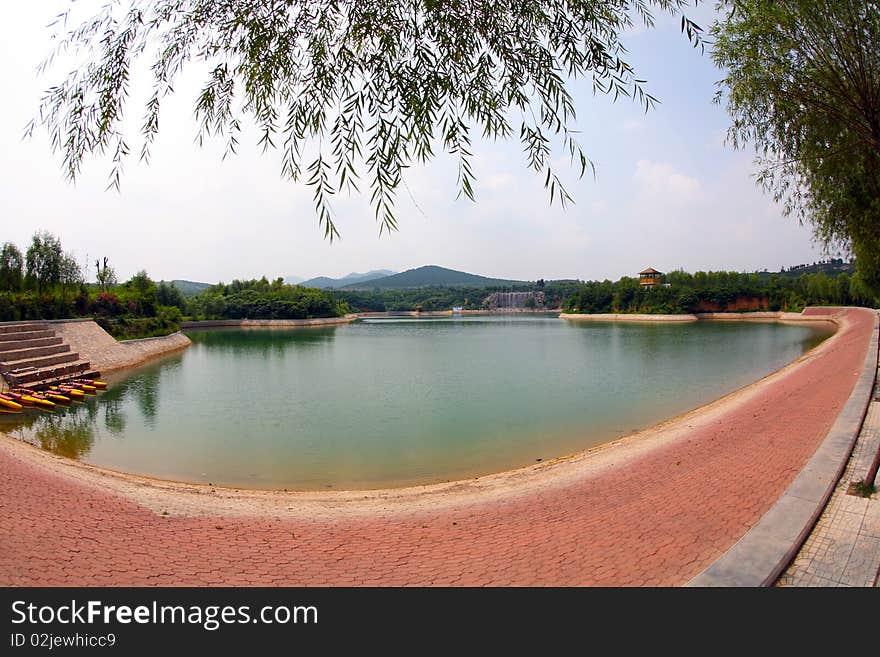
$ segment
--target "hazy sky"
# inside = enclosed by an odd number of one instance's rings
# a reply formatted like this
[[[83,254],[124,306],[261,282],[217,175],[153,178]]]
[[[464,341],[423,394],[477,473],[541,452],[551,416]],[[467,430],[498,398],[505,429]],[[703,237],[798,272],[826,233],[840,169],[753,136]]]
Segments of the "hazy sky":
[[[537,278],[615,279],[651,266],[661,269],[773,269],[823,258],[808,229],[789,218],[753,183],[751,154],[724,147],[727,113],[711,101],[719,74],[708,57],[690,47],[674,19],[660,20],[656,30],[637,30],[626,37],[630,61],[662,104],[645,115],[638,104],[594,96],[579,85],[577,103],[581,142],[597,166],[598,178],[565,176],[577,204],[564,210],[550,203],[542,179],[528,170],[519,144],[476,143],[477,203],[455,199],[455,162],[446,155],[426,167],[410,169],[398,203],[399,233],[380,236],[366,197],[339,197],[333,204],[343,240],[329,245],[316,224],[310,189],[281,179],[277,156],[260,154],[254,140],[242,143],[238,157],[221,162],[222,144],[195,147],[192,101],[201,81],[195,69],[175,85],[177,93],[163,105],[160,134],[149,166],[129,160],[121,193],[105,191],[108,162],[91,161],[75,186],[65,181],[43,131],[27,142],[21,140],[24,125],[35,115],[41,93],[66,71],[39,78],[34,69],[50,48],[49,21],[69,4],[66,0],[6,3],[0,34],[6,93],[0,108],[0,196],[3,204],[1,241],[12,241],[25,249],[35,229],[49,229],[83,262],[107,255],[122,280],[143,267],[155,279],[181,278],[209,282],[262,276],[333,276],[379,268],[400,270],[433,263],[489,276],[533,280]],[[688,12],[705,26],[713,13],[711,6]],[[136,122],[143,116],[143,106],[131,104],[128,111]]]

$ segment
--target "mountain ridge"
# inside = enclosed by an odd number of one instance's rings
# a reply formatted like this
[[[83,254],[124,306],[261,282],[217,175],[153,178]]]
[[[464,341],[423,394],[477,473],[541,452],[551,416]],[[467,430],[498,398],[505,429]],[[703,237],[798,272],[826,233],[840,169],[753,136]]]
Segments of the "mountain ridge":
[[[487,277],[433,265],[425,265],[399,273],[374,279],[364,280],[338,288],[344,290],[351,290],[381,288],[412,288],[436,286],[445,287],[499,287],[523,285],[527,285],[531,282],[505,279],[499,279]]]
[[[161,282],[165,282],[177,288],[185,297],[194,296],[200,293],[206,289],[212,286],[212,284],[186,280],[180,279],[175,279],[170,281],[159,281]]]
[[[296,284],[306,287],[315,287],[323,289],[332,288],[340,288],[368,280],[378,279],[397,274],[393,270],[381,269],[362,273],[357,272],[353,272],[343,277],[336,279],[324,276],[315,277],[306,280],[302,280]]]

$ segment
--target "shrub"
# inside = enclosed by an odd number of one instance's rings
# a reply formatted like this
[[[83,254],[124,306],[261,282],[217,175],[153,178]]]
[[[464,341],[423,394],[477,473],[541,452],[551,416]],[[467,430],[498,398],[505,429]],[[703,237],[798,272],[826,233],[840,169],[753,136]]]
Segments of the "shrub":
[[[178,324],[182,321],[183,315],[180,309],[175,306],[158,306],[157,319],[168,324]]]
[[[96,317],[95,321],[108,333],[118,340],[123,340],[165,336],[175,332],[179,330],[179,309],[174,308],[177,312],[178,320],[173,319],[174,313],[160,313],[157,317],[143,318],[122,317],[115,319],[104,317]]]
[[[88,314],[89,304],[89,298],[88,293],[83,287],[74,299],[73,303],[74,313],[80,316]]]
[[[10,292],[0,292],[0,321],[16,321],[20,320],[21,314],[21,307],[16,298],[22,296]]]
[[[118,298],[114,294],[103,292],[99,293],[91,305],[91,312],[98,316],[109,317],[114,317],[122,314],[122,307]]]

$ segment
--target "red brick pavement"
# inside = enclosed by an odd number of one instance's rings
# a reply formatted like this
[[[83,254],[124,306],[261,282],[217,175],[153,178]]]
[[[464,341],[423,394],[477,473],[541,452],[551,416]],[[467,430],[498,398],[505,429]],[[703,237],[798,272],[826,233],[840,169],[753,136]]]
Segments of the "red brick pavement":
[[[131,498],[110,492],[24,454],[25,447],[0,448],[0,585],[679,585],[692,578],[737,540],[773,503],[816,449],[847,399],[863,364],[872,325],[871,312],[849,311],[840,332],[817,353],[706,422],[682,419],[695,427],[684,438],[661,444],[617,465],[511,495],[371,516],[274,517],[270,515],[160,515]]]

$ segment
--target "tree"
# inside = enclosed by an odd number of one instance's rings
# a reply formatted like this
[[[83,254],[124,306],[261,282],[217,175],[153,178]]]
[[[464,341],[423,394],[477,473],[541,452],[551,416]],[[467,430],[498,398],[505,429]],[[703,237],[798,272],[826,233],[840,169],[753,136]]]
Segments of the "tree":
[[[45,287],[58,283],[60,279],[63,254],[60,241],[56,236],[46,231],[40,231],[33,235],[31,244],[26,253],[26,277],[37,285],[38,296],[41,296]]]
[[[328,201],[340,190],[356,190],[363,171],[369,178],[369,194],[381,231],[397,229],[393,206],[405,167],[433,159],[438,146],[458,160],[458,194],[474,200],[471,142],[475,131],[495,140],[518,136],[526,152],[526,164],[541,176],[552,200],[570,201],[551,164],[556,149],[571,157],[581,176],[592,166],[574,138],[575,108],[566,80],[588,77],[598,93],[636,98],[648,108],[655,102],[624,58],[621,34],[637,22],[653,26],[652,8],[678,15],[689,0],[554,0],[479,2],[460,0],[406,0],[398,2],[319,0],[157,0],[149,3],[129,0],[110,3],[60,40],[59,51],[83,54],[84,63],[47,91],[34,124],[45,125],[68,178],[75,179],[87,155],[109,152],[113,161],[109,185],[119,188],[122,165],[131,148],[121,128],[133,65],[140,57],[151,59],[153,83],[141,129],[140,157],[147,159],[158,129],[160,106],[191,59],[207,60],[211,70],[194,104],[200,142],[211,135],[225,139],[227,155],[236,152],[246,115],[258,126],[260,148],[281,150],[283,176],[312,186],[319,224],[331,240],[338,235]],[[700,41],[700,28],[682,14],[682,29],[695,44]]]
[[[140,270],[125,284],[137,292],[136,293],[142,296],[155,295],[155,284],[149,277],[145,270]]]
[[[622,311],[629,310],[638,296],[640,289],[639,280],[631,277],[622,277],[616,284],[615,292],[612,303],[613,310]]]
[[[714,60],[727,71],[717,98],[726,90],[727,106],[733,120],[729,136],[735,147],[750,142],[758,147],[759,180],[784,206],[785,212],[813,225],[815,234],[828,250],[840,249],[854,253],[862,282],[876,292],[880,291],[880,2],[876,0],[790,0],[782,3],[765,0],[727,0],[725,15],[713,26]]]
[[[174,306],[178,308],[183,312],[186,308],[186,302],[182,292],[174,285],[160,280],[156,290],[157,303],[162,306]]]
[[[10,242],[5,242],[0,250],[0,291],[8,291],[17,292],[21,290],[23,277],[24,260],[20,251],[16,245]]]
[[[62,301],[66,303],[66,288],[78,286],[84,282],[84,276],[81,268],[75,257],[69,254],[63,254],[60,266],[60,274],[59,278],[61,285]]]
[[[145,270],[140,270],[128,281],[122,286],[128,294],[126,295],[130,306],[130,311],[143,316],[152,316],[155,312],[155,307],[157,304],[157,288],[155,284],[149,277]]]
[[[117,280],[115,272],[108,264],[109,260],[106,256],[103,259],[103,267],[101,266],[101,262],[97,260],[95,261],[96,269],[96,279],[102,293],[113,287],[117,284]]]

